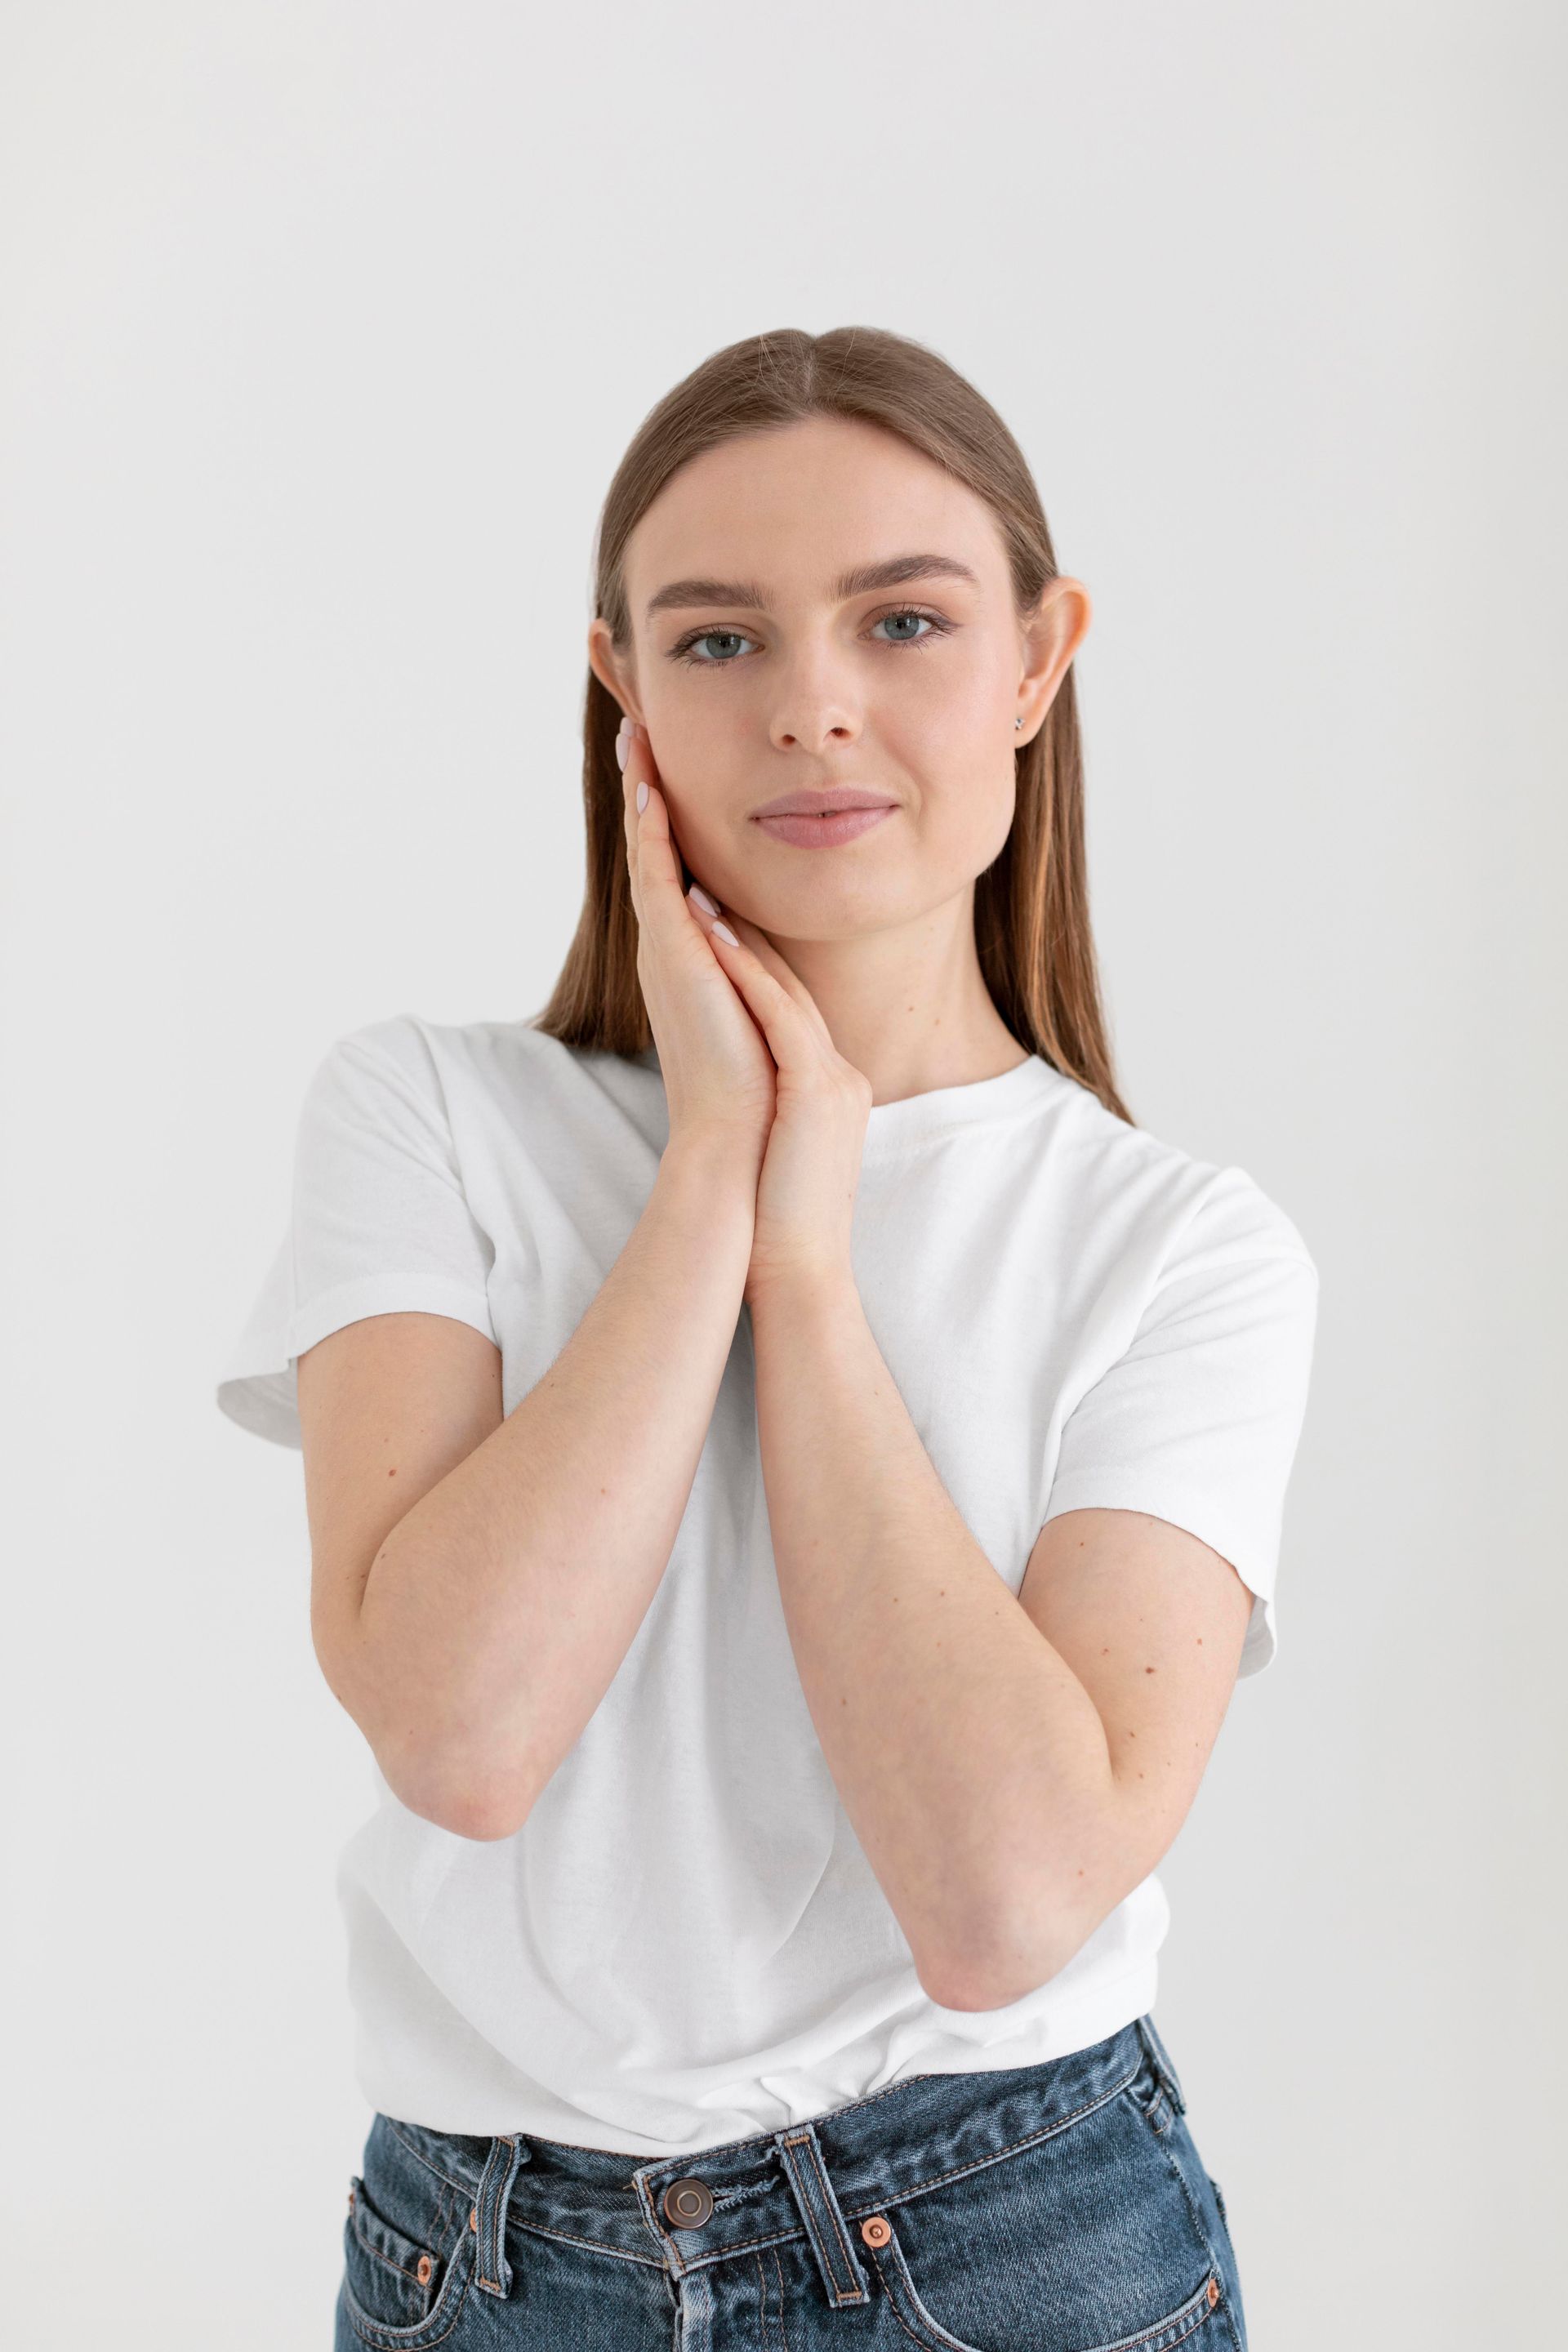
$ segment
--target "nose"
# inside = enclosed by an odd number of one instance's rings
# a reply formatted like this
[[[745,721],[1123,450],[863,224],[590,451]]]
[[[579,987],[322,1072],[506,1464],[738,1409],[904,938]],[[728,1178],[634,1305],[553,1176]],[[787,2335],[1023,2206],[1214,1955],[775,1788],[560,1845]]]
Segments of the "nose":
[[[776,747],[816,754],[828,748],[840,749],[857,740],[860,730],[860,713],[853,682],[845,677],[830,654],[797,657],[786,675],[780,673],[770,732]]]
[[[853,742],[859,733],[858,724],[841,713],[829,712],[815,718],[806,717],[796,708],[791,722],[779,721],[771,730],[775,748],[816,753],[830,748],[841,748]]]

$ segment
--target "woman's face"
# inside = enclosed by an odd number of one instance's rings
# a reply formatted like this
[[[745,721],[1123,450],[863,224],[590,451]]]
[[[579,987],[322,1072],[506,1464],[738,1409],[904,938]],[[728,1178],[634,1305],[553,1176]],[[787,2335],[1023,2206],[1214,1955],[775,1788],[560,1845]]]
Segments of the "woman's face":
[[[599,675],[647,729],[689,870],[718,899],[779,939],[839,939],[917,918],[966,888],[1003,848],[1014,814],[1016,750],[1034,734],[1089,624],[1088,594],[1073,580],[1054,580],[1027,627],[1017,618],[999,528],[988,505],[895,436],[855,420],[819,418],[729,442],[688,463],[667,485],[631,533],[624,566],[633,633],[631,666],[616,675],[605,625],[595,622],[590,650]],[[780,795],[801,794],[811,807],[829,785],[889,806],[877,818],[769,822],[763,814]]]

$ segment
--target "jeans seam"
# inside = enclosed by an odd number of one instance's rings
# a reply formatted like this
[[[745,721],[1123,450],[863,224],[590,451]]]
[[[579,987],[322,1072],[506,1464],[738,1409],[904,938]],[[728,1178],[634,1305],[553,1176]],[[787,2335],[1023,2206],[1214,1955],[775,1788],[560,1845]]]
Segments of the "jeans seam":
[[[1136,2076],[1137,2070],[1091,2101],[1041,2130],[968,2163],[915,2182],[895,2193],[875,2198],[864,2207],[844,2208],[846,2221],[852,2221],[866,2214],[887,2210],[1040,2143],[1080,2120],[1125,2091]],[[695,2270],[771,2243],[774,2245],[810,2236],[802,2224],[714,2249],[710,2253],[679,2257],[681,2270]]]
[[[393,2135],[412,2158],[433,2175],[471,2200],[477,2197],[479,2183],[467,2181],[450,2175],[406,2139],[395,2122],[388,2116],[386,2121]]]

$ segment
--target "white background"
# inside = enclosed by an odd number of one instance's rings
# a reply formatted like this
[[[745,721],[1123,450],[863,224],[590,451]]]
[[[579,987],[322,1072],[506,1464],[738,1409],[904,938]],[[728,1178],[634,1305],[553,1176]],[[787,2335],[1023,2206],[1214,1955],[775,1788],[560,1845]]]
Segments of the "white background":
[[[4,265],[5,1578],[4,2309],[16,2352],[326,2346],[348,2176],[363,2146],[332,1868],[371,1798],[366,1749],[312,1659],[300,1464],[222,1419],[212,1382],[281,1234],[294,1119],[308,1071],[342,1030],[404,1009],[445,1021],[527,1015],[552,987],[582,894],[579,741],[592,530],[608,478],[647,407],[715,346],[766,328],[872,322],[932,343],[997,404],[1034,465],[1062,562],[1096,598],[1081,656],[1094,915],[1123,1090],[1139,1122],[1202,1157],[1243,1164],[1299,1223],[1323,1276],[1315,1386],[1287,1512],[1276,1665],[1239,1691],[1194,1811],[1163,1870],[1174,1908],[1156,2012],[1235,2228],[1254,2346],[1522,2343],[1561,2298],[1545,2256],[1563,2209],[1562,1773],[1564,886],[1563,17],[1547,5],[1235,5],[694,8],[9,0],[0,19]]]

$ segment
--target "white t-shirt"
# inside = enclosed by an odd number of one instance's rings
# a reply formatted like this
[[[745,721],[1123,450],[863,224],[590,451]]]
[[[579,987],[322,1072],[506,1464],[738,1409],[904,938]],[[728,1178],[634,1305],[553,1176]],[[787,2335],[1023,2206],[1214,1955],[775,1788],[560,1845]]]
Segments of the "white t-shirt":
[[[905,1937],[839,1801],[804,1699],[777,1591],[757,1435],[751,1312],[742,1307],[685,1513],[656,1595],[605,1698],[514,1836],[471,1842],[412,1814],[375,1772],[376,1809],[346,1843],[340,1868],[360,2088],[374,2107],[442,2131],[524,2133],[648,2157],[696,2151],[820,2115],[918,2073],[1023,2066],[1089,2045],[1152,2008],[1169,1907],[1157,1875],[1145,1877],[1053,1979],[998,2011],[950,2011],[923,1995]],[[1043,1522],[1078,1507],[1124,1507],[1188,1528],[1233,1563],[1255,1597],[1240,1674],[1270,1662],[1282,1502],[1305,1411],[1319,1279],[1299,1231],[1241,1168],[1204,1162],[1113,1116],[1089,1089],[1034,1055],[1000,1076],[872,1108],[852,1230],[853,1266],[869,1325],[937,1473],[996,1572],[1016,1593]],[[297,1447],[296,1357],[354,1319],[410,1308],[458,1318],[496,1342],[509,1415],[568,1341],[645,1208],[669,1129],[658,1060],[574,1050],[521,1020],[438,1025],[407,1013],[362,1026],[333,1044],[310,1080],[298,1131],[289,1227],[217,1386],[220,1407],[246,1429]]]

